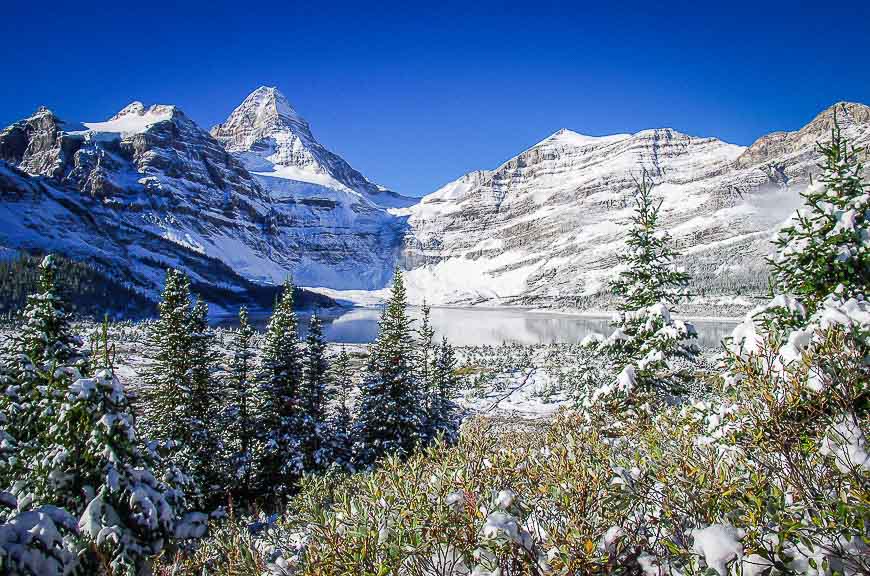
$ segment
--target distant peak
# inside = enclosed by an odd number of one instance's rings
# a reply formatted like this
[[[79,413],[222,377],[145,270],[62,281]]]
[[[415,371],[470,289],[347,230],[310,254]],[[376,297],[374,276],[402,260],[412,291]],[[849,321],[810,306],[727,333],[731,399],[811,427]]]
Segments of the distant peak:
[[[32,114],[30,118],[36,118],[41,116],[48,115],[55,116],[52,110],[45,106],[39,106],[36,111]]]
[[[248,95],[240,106],[241,109],[256,110],[258,119],[273,114],[299,122],[305,122],[295,110],[284,95],[277,87],[271,86],[260,86]]]
[[[836,114],[838,121],[846,119],[864,123],[870,122],[870,107],[860,103],[845,101],[840,101],[830,106],[817,115],[813,122],[816,122],[820,120],[832,118]]]
[[[121,119],[130,117],[157,116],[169,118],[180,112],[176,106],[172,105],[157,104],[147,107],[141,101],[134,101],[125,107],[115,115],[109,119],[109,122],[116,121]]]
[[[629,134],[618,134],[599,136],[595,136],[585,135],[566,128],[561,128],[540,143],[538,145],[550,143],[570,144],[576,146],[583,146],[593,144],[603,144],[623,139],[629,137]]]
[[[121,110],[110,119],[115,120],[125,116],[131,115],[135,115],[140,116],[145,114],[146,109],[143,103],[139,101],[133,101]]]

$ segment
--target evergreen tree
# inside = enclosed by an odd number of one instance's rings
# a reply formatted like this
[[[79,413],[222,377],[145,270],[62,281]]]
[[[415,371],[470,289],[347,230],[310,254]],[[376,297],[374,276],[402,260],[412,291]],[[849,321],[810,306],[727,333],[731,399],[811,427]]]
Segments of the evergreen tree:
[[[204,514],[184,514],[176,492],[155,478],[150,461],[138,448],[136,430],[124,388],[109,369],[100,369],[93,378],[76,380],[72,385],[54,423],[43,438],[45,448],[31,461],[29,474],[19,484],[19,499],[42,505],[60,506],[78,516],[81,535],[88,539],[98,557],[107,558],[115,573],[142,574],[163,547],[178,534],[201,536],[205,530],[207,519]]]
[[[55,259],[47,255],[40,264],[39,292],[28,296],[27,305],[22,316],[23,327],[3,345],[0,378],[3,392],[0,396],[0,434],[5,440],[0,451],[0,487],[8,487],[22,471],[22,466],[30,454],[39,449],[42,436],[55,419],[57,411],[65,398],[67,387],[88,368],[84,357],[78,348],[82,341],[73,334],[65,300],[59,293],[55,280],[57,271]]]
[[[870,281],[870,244],[867,240],[870,235],[870,196],[862,179],[861,149],[853,147],[842,134],[835,115],[830,144],[819,143],[818,148],[823,158],[819,166],[822,174],[802,194],[805,201],[804,207],[796,212],[789,224],[782,229],[775,240],[778,255],[770,261],[779,290],[800,297],[810,316],[822,301],[841,284],[844,298],[865,294]]]
[[[299,429],[304,468],[306,472],[319,470],[325,467],[328,456],[325,452],[328,448],[327,428],[325,415],[327,372],[328,367],[325,356],[326,344],[323,338],[322,322],[315,312],[309,322],[304,362],[303,385],[301,393],[301,409],[299,413]]]
[[[429,420],[435,434],[443,433],[448,440],[454,440],[458,407],[452,400],[459,386],[458,379],[455,372],[457,365],[454,349],[444,336],[441,344],[435,348],[432,365],[432,384]]]
[[[284,496],[290,491],[293,481],[302,471],[302,462],[299,453],[299,435],[297,414],[299,409],[299,398],[302,375],[302,367],[297,318],[294,311],[294,289],[289,280],[284,286],[281,296],[277,301],[266,331],[262,357],[262,367],[259,375],[261,404],[260,415],[260,439],[263,446],[259,474],[261,481],[275,491],[278,496]]]
[[[333,373],[332,380],[333,390],[332,395],[335,399],[335,409],[332,416],[332,457],[335,464],[341,467],[351,469],[353,443],[352,438],[353,419],[351,405],[351,394],[353,390],[353,383],[350,368],[350,358],[346,351],[343,347],[333,366]]]
[[[678,357],[693,359],[697,353],[697,346],[690,341],[696,336],[694,326],[670,317],[677,303],[686,297],[686,288],[690,278],[686,273],[676,269],[675,262],[679,254],[673,247],[670,235],[659,227],[659,216],[662,200],[657,200],[652,196],[653,185],[644,169],[640,182],[636,180],[634,198],[635,208],[630,220],[625,252],[621,256],[623,267],[616,280],[611,282],[611,290],[617,298],[618,313],[614,322],[616,329],[604,349],[614,356],[610,359],[619,371],[630,364],[640,382],[668,392],[677,392],[683,389],[687,375],[684,370],[673,370],[669,360]]]
[[[81,340],[73,335],[66,301],[58,292],[56,277],[58,272],[54,257],[48,254],[40,265],[39,292],[27,297],[27,305],[23,313],[23,324],[16,339],[18,344],[17,353],[25,355],[39,370],[50,369],[51,365],[81,365],[83,359],[78,351],[81,345]]]
[[[189,494],[193,501],[204,506],[216,504],[217,497],[221,494],[222,482],[221,460],[215,456],[222,451],[220,436],[220,400],[215,380],[212,375],[213,368],[217,365],[219,357],[214,344],[215,335],[208,326],[208,306],[203,300],[197,300],[191,312],[189,320],[190,340],[190,387],[191,393],[189,410],[190,416],[188,420],[190,444],[190,455],[186,463],[186,469],[192,477],[197,490],[195,494]]]
[[[167,446],[178,442],[189,445],[191,440],[187,417],[192,399],[191,363],[191,297],[188,278],[178,270],[170,269],[166,271],[165,284],[160,304],[158,320],[152,325],[149,336],[150,362],[145,375],[146,388],[142,394],[143,402],[142,406],[149,437]]]
[[[244,499],[252,496],[253,478],[253,453],[256,431],[254,419],[254,383],[251,378],[253,373],[255,353],[253,347],[254,328],[250,325],[247,308],[242,306],[239,315],[239,326],[232,344],[232,355],[230,367],[228,388],[230,405],[228,412],[229,424],[227,428],[229,436],[226,443],[231,451],[231,461],[235,482],[232,490]]]
[[[429,421],[435,409],[432,403],[434,393],[431,369],[434,359],[433,343],[434,339],[434,329],[431,324],[431,308],[424,302],[421,310],[422,314],[420,327],[418,331],[419,342],[418,359],[418,376],[421,387],[424,391],[424,409],[426,417],[424,423],[426,439],[432,439],[436,433],[434,422]]]
[[[415,365],[415,346],[411,322],[406,312],[406,293],[401,272],[396,268],[391,297],[381,316],[378,337],[372,346],[365,376],[361,386],[358,418],[355,425],[355,458],[361,465],[371,465],[378,458],[386,454],[409,455],[425,437],[423,405],[423,396],[419,388]]]
[[[616,280],[611,283],[611,290],[617,298],[617,310],[631,313],[663,302],[672,312],[675,305],[686,297],[685,289],[690,278],[686,273],[676,269],[675,262],[679,254],[673,247],[670,235],[659,227],[659,213],[663,199],[655,200],[652,194],[654,186],[645,169],[640,181],[635,180],[636,186],[634,197],[635,208],[630,220],[630,226],[626,240],[626,249],[621,256],[622,270]]]

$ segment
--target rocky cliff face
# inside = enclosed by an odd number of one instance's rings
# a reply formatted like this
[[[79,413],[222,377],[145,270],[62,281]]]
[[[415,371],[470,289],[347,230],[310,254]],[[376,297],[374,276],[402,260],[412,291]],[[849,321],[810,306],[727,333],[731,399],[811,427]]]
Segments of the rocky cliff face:
[[[354,192],[355,202],[341,202],[336,198],[346,193],[302,182],[283,180],[277,194],[248,171],[239,159],[174,106],[146,107],[136,101],[105,122],[66,124],[45,108],[0,132],[0,193],[4,199],[0,245],[6,247],[57,251],[78,259],[90,260],[153,297],[159,288],[165,266],[185,267],[200,284],[240,291],[251,281],[276,283],[293,274],[297,282],[363,289],[385,281],[385,246],[396,246],[397,231],[385,224],[385,212]],[[354,243],[342,233],[353,232]]]
[[[774,133],[745,148],[710,138],[697,138],[669,129],[591,138],[563,129],[494,170],[472,173],[423,198],[420,204],[405,211],[410,226],[401,258],[408,270],[412,296],[438,304],[479,302],[590,308],[604,308],[608,303],[606,284],[614,272],[623,243],[624,223],[629,215],[633,179],[646,169],[658,185],[655,191],[662,200],[663,225],[668,227],[685,256],[683,264],[694,276],[697,308],[727,313],[729,308],[748,306],[746,296],[763,293],[767,286],[765,258],[774,229],[800,202],[799,195],[818,159],[815,142],[829,139],[834,107],[830,108],[797,133]],[[870,144],[870,119],[866,105],[837,105],[839,124],[856,145]]]
[[[388,206],[405,206],[418,202],[376,186],[336,155],[326,149],[314,138],[308,124],[275,88],[261,87],[254,91],[231,113],[226,122],[213,128],[212,133],[256,178],[263,188],[269,192],[275,233],[285,239],[289,252],[300,259],[293,268],[294,279],[305,285],[345,289],[375,289],[383,287],[389,280],[401,243],[405,223],[387,212]]]

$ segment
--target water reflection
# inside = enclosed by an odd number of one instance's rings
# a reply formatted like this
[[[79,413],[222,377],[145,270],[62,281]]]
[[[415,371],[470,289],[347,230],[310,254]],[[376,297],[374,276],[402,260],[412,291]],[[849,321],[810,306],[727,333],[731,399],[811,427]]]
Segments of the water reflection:
[[[437,340],[444,336],[455,345],[497,345],[504,342],[525,344],[579,342],[586,335],[593,332],[610,334],[609,318],[558,314],[517,309],[449,308],[433,308],[430,313]],[[375,308],[351,308],[325,312],[324,323],[324,333],[328,341],[346,343],[369,343],[377,337],[377,325],[381,311]],[[699,344],[704,347],[716,347],[733,329],[736,323],[721,321],[693,321],[699,333]],[[268,321],[269,312],[251,312],[252,323],[258,328],[263,329]],[[216,325],[231,326],[237,324],[237,318],[217,318]],[[420,317],[420,308],[409,308],[410,315],[416,319]],[[307,318],[303,315],[302,321],[303,333]]]

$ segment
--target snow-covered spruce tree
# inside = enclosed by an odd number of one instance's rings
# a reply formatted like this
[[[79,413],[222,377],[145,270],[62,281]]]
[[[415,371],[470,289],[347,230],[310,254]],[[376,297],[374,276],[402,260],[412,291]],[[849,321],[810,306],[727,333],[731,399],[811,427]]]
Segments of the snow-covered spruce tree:
[[[77,520],[66,511],[56,507],[48,505],[33,510],[17,511],[17,501],[13,495],[3,491],[0,495],[0,520],[5,516],[2,508],[8,508],[9,520],[4,523],[0,522],[0,574],[7,576],[63,576],[71,573],[77,567],[77,558],[70,545],[76,538],[78,531]]]
[[[391,297],[381,316],[378,337],[372,346],[366,372],[361,385],[357,419],[355,425],[355,461],[365,467],[372,464],[380,457],[389,454],[404,456],[409,454],[425,439],[423,398],[416,375],[415,365],[415,346],[412,322],[406,311],[406,293],[401,272],[397,267],[394,276]]]
[[[841,296],[846,299],[866,293],[870,279],[870,202],[867,185],[862,180],[861,150],[851,145],[841,133],[835,114],[830,144],[817,143],[822,160],[819,166],[822,174],[803,191],[804,206],[796,212],[789,223],[780,230],[774,242],[777,247],[777,255],[770,261],[779,291],[799,297],[811,316],[821,302],[839,286],[844,287]]]
[[[332,371],[332,391],[329,395],[335,399],[335,407],[331,417],[331,450],[333,463],[339,467],[351,469],[353,440],[352,439],[353,414],[351,406],[351,395],[353,388],[353,383],[350,366],[350,358],[346,351],[344,347],[331,367]]]
[[[228,423],[226,429],[227,435],[223,444],[230,450],[230,458],[233,479],[231,489],[234,494],[245,500],[253,496],[254,467],[254,450],[257,433],[254,419],[255,401],[253,376],[255,353],[253,345],[254,329],[250,324],[247,308],[242,305],[239,315],[239,326],[234,337],[231,349],[232,354],[227,385],[228,407],[227,411]]]
[[[60,293],[56,281],[57,266],[52,256],[45,256],[40,265],[39,293],[29,295],[22,316],[22,327],[2,346],[2,363],[0,405],[0,434],[4,439],[0,455],[0,489],[7,488],[18,476],[32,451],[38,449],[41,436],[56,417],[57,410],[64,399],[66,390],[70,383],[87,369],[86,359],[80,351],[81,341],[73,332],[66,302]]]
[[[71,321],[66,302],[60,294],[56,280],[57,266],[53,257],[49,254],[43,260],[40,266],[39,293],[28,296],[28,302],[23,313],[23,323],[15,340],[18,345],[18,353],[26,355],[37,368],[43,370],[52,364],[81,367],[84,360],[80,352],[81,340],[72,333]]]
[[[185,274],[175,269],[167,269],[161,301],[158,306],[159,317],[149,332],[149,362],[145,374],[145,386],[138,401],[141,408],[143,429],[151,443],[150,449],[158,460],[160,477],[188,495],[193,503],[204,504],[199,475],[194,472],[203,468],[203,457],[213,463],[213,455],[197,453],[196,443],[201,439],[203,415],[198,413],[198,404],[206,399],[194,397],[192,377],[194,363],[199,362],[193,356],[194,331],[189,280]],[[208,370],[207,366],[200,365],[201,370]]]
[[[176,442],[189,443],[190,439],[189,417],[191,397],[191,299],[189,279],[179,270],[167,269],[161,301],[158,306],[159,316],[149,332],[149,363],[145,376],[146,387],[142,394],[144,419],[149,437],[153,440],[165,444],[171,444]]]
[[[299,425],[300,447],[302,452],[304,471],[309,472],[321,470],[327,465],[329,458],[328,452],[329,446],[328,429],[325,410],[327,399],[327,374],[328,366],[325,356],[326,343],[323,338],[322,323],[317,314],[313,313],[309,321],[304,360],[303,383],[300,395]]]
[[[207,508],[217,504],[222,494],[223,482],[223,472],[218,454],[222,452],[220,437],[220,392],[217,388],[218,382],[211,374],[219,359],[214,343],[215,336],[208,324],[208,305],[203,301],[198,299],[191,310],[189,321],[190,337],[190,398],[188,427],[189,445],[188,457],[183,465],[194,481],[195,492],[188,495],[188,501]]]
[[[111,370],[102,368],[91,378],[76,380],[71,386],[56,419],[43,440],[45,448],[31,463],[32,473],[23,485],[19,498],[32,499],[33,504],[59,506],[80,517],[78,530],[92,545],[86,561],[92,566],[109,565],[115,573],[132,575],[148,573],[151,560],[174,538],[200,537],[206,529],[207,516],[197,513],[186,514],[180,509],[177,492],[155,478],[151,461],[139,448],[137,435],[126,392]]]
[[[674,393],[682,388],[682,375],[670,367],[670,360],[679,357],[691,359],[697,354],[697,347],[690,341],[696,334],[693,325],[671,318],[675,305],[685,298],[689,275],[676,269],[675,261],[679,254],[673,247],[670,235],[659,227],[659,213],[663,199],[656,200],[652,195],[653,185],[645,169],[634,191],[634,208],[626,241],[626,249],[621,256],[622,268],[617,278],[611,284],[611,290],[616,297],[618,313],[614,319],[615,330],[608,340],[605,347],[613,356],[617,369],[626,369],[615,386],[628,389],[641,381],[648,385]]]
[[[432,385],[429,404],[430,408],[429,425],[435,434],[443,434],[447,440],[453,440],[455,435],[458,406],[452,401],[459,385],[455,371],[457,367],[455,352],[451,344],[443,336],[441,344],[434,349],[434,355],[432,363]]]
[[[298,333],[298,322],[294,310],[294,289],[291,282],[287,281],[276,304],[265,334],[259,378],[260,396],[259,425],[262,454],[259,460],[258,476],[261,483],[281,498],[288,493],[302,469],[302,461],[299,452],[299,434],[297,416],[302,375],[302,358]]]
[[[417,375],[421,388],[424,392],[424,409],[425,419],[424,424],[426,440],[434,439],[436,425],[432,419],[435,408],[433,404],[435,392],[433,387],[432,372],[435,351],[434,346],[434,329],[431,323],[431,308],[424,302],[421,309],[422,313],[420,327],[417,332],[418,342]]]

